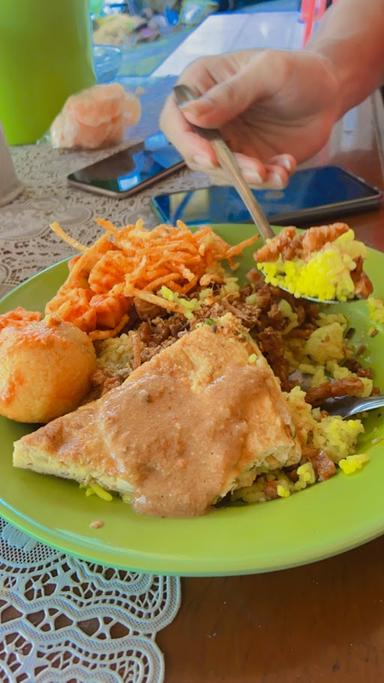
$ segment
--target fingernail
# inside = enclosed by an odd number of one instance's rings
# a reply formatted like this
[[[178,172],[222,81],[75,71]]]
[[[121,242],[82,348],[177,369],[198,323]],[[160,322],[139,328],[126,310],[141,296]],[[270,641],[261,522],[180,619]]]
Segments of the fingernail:
[[[276,173],[273,173],[271,177],[271,182],[275,188],[281,188],[285,185],[284,184],[280,175]]]
[[[178,105],[181,110],[187,110],[191,108],[191,107],[193,108],[196,103],[196,100],[191,100],[189,101],[185,101],[179,104]]]
[[[209,156],[205,155],[197,155],[192,158],[193,163],[197,165],[206,169],[213,169],[214,165],[211,160]]]
[[[210,99],[206,96],[202,96],[197,99],[193,101],[187,102],[180,107],[182,111],[187,113],[195,117],[199,117],[208,114],[212,114],[214,109],[214,105]]]
[[[292,160],[287,157],[283,157],[280,162],[280,165],[284,167],[287,171],[291,171],[293,167],[294,164],[293,164]]]
[[[249,170],[244,168],[243,173],[248,182],[260,185],[262,185],[264,181],[259,173],[251,169]]]
[[[188,101],[179,103],[178,104],[179,109],[184,110],[188,110],[190,108],[191,102]]]

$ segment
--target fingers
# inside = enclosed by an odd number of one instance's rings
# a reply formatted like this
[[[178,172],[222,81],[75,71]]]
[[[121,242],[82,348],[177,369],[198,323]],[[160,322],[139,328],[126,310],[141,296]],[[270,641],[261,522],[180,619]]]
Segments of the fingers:
[[[266,180],[267,174],[267,170],[264,164],[258,159],[249,157],[245,155],[240,153],[236,153],[235,157],[242,173],[249,184],[257,186],[263,185]],[[221,168],[216,170],[221,171]]]
[[[193,132],[193,128],[177,105],[173,93],[167,99],[160,116],[160,127],[168,139],[178,150],[184,158],[189,166],[209,168],[214,168],[218,163],[214,152],[209,142]],[[190,85],[197,92],[203,93],[214,86],[215,82],[210,72],[209,66],[216,61],[217,57],[207,57],[195,61],[184,71],[178,82]]]
[[[193,132],[192,127],[188,122],[176,104],[172,94],[167,100],[160,117],[160,127],[166,136],[170,141],[178,150],[184,158],[189,166],[209,168],[214,168],[217,164],[217,160],[210,143],[197,134]]]
[[[214,152],[209,143],[194,132],[192,128],[176,104],[174,99],[171,95],[167,101],[162,113],[160,121],[160,126],[164,133],[185,159],[188,166],[193,170],[203,172],[210,176],[214,183],[228,185],[229,181],[227,175],[219,166]],[[237,153],[236,157],[241,170],[250,187],[264,189],[282,189],[287,185],[290,175],[295,171],[296,163],[294,157],[288,154],[282,154],[274,156],[264,165],[261,160]]]
[[[254,60],[258,60],[258,73],[263,72],[266,59],[264,53],[251,58],[241,64],[232,63],[233,56],[229,55],[225,59],[209,58],[195,62],[184,72],[180,80],[191,85],[199,92],[204,93],[199,99],[183,107],[182,112],[177,105],[173,95],[168,98],[160,118],[160,127],[173,145],[178,149],[191,169],[204,172],[211,176],[215,182],[228,184],[228,179],[220,168],[214,151],[209,142],[194,132],[193,123],[209,126],[215,116],[215,125],[219,126],[227,120],[233,120],[240,111],[247,109],[255,98],[255,88],[259,97],[272,88],[270,70],[267,85],[264,78],[257,79],[258,83],[255,85],[254,73],[255,67]],[[290,175],[295,171],[296,160],[289,154],[280,154],[263,161],[237,152],[237,160],[245,178],[252,187],[281,189],[287,185]],[[224,66],[227,70],[227,78],[222,82],[217,83],[217,69]],[[195,108],[195,113],[191,112],[190,107]],[[279,82],[283,76],[279,72]]]
[[[230,122],[247,110],[251,106],[278,91],[288,76],[291,68],[291,58],[288,53],[271,50],[263,51],[250,51],[245,59],[239,60],[235,53],[222,56],[222,70],[221,77],[210,87],[200,89],[202,96],[195,100],[184,105],[183,111],[189,121],[196,125],[209,128],[221,127]],[[188,71],[181,76],[180,82],[195,86]]]
[[[254,94],[252,86],[250,70],[245,67],[240,73],[212,87],[196,100],[185,104],[182,109],[189,122],[202,127],[213,128],[219,128],[235,118],[251,106],[254,99]]]
[[[261,189],[282,189],[286,187],[288,183],[289,179],[289,175],[287,171],[282,166],[268,164],[266,166],[267,172],[267,176],[264,184]]]
[[[297,164],[296,160],[292,155],[288,154],[280,154],[270,158],[268,163],[272,165],[276,165],[283,168],[290,174],[294,173],[296,169]]]
[[[244,177],[248,184],[255,189],[283,189],[288,184],[289,178],[296,168],[296,160],[290,155],[279,155],[271,158],[269,163],[263,164],[260,160],[248,157],[241,154],[235,154],[238,163]],[[224,185],[231,184],[226,172],[218,166],[207,165],[193,161],[188,164],[192,170],[203,172],[207,174],[215,184]]]
[[[277,189],[286,187],[289,181],[290,176],[295,172],[297,163],[294,157],[288,154],[283,154],[272,157],[266,165],[267,175],[264,185],[264,187],[268,187]]]
[[[216,56],[209,56],[196,59],[183,71],[177,82],[179,84],[184,84],[190,86],[197,93],[203,94],[217,83],[211,72],[214,71],[215,65],[220,59]]]
[[[251,51],[242,60],[240,53],[236,53],[201,59],[191,64],[181,76],[180,82],[190,86],[197,92],[203,93],[196,101],[186,103],[183,107],[183,112],[191,123],[208,128],[219,127],[235,118],[249,107],[254,98],[254,76],[249,66],[255,53]]]

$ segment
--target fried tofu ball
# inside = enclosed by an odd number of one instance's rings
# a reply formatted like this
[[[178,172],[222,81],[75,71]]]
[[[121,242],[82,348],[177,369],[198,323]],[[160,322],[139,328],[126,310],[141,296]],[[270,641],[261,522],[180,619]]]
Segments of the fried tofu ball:
[[[91,377],[96,367],[96,359],[94,347],[88,335],[72,324],[49,318],[44,321],[27,323],[22,327],[7,326],[0,333],[0,414],[16,421],[31,423],[45,423],[72,410],[76,409],[89,390]]]

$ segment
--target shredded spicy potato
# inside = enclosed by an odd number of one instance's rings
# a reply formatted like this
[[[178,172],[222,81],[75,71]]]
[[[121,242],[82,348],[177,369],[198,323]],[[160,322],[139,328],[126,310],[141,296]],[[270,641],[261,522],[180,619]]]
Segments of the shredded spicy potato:
[[[15,327],[22,327],[26,324],[31,322],[35,322],[40,320],[42,316],[40,312],[34,312],[28,311],[20,306],[6,313],[0,315],[0,331],[6,327],[10,326]]]
[[[108,220],[98,218],[97,223],[105,230],[105,234],[90,247],[86,248],[67,234],[58,223],[52,223],[51,228],[59,237],[81,252],[69,262],[69,276],[53,299],[46,305],[46,314],[55,314],[61,319],[74,324],[88,333],[92,339],[103,339],[117,335],[128,322],[134,297],[172,312],[183,312],[178,301],[167,300],[156,293],[163,286],[182,297],[200,286],[206,286],[214,282],[223,282],[225,274],[219,263],[226,260],[232,269],[237,268],[233,258],[257,240],[256,236],[246,240],[234,246],[230,246],[209,227],[204,227],[193,233],[179,220],[176,227],[160,225],[150,231],[145,229],[142,220],[119,229]]]

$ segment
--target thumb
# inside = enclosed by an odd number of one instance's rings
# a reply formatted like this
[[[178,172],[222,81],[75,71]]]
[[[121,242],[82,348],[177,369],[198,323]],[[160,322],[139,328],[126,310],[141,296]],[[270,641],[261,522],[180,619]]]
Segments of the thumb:
[[[245,111],[253,101],[254,97],[250,97],[250,83],[247,87],[248,76],[246,79],[245,74],[232,77],[224,82],[214,86],[200,97],[194,101],[186,103],[182,108],[183,113],[189,122],[198,126],[210,128],[220,127],[232,120]]]
[[[209,89],[200,97],[194,101],[186,103],[182,108],[183,113],[189,122],[198,126],[210,128],[221,127],[234,119],[245,111],[255,102],[276,92],[282,85],[287,68],[288,57],[278,51],[265,50],[254,55],[247,64],[241,67],[235,75],[231,76]]]
[[[260,88],[255,85],[256,78],[255,69],[250,64],[242,68],[237,74],[212,87],[196,100],[186,103],[182,108],[183,113],[190,123],[203,127],[211,128],[220,127],[229,122],[241,114],[250,107],[254,100],[258,97]]]

